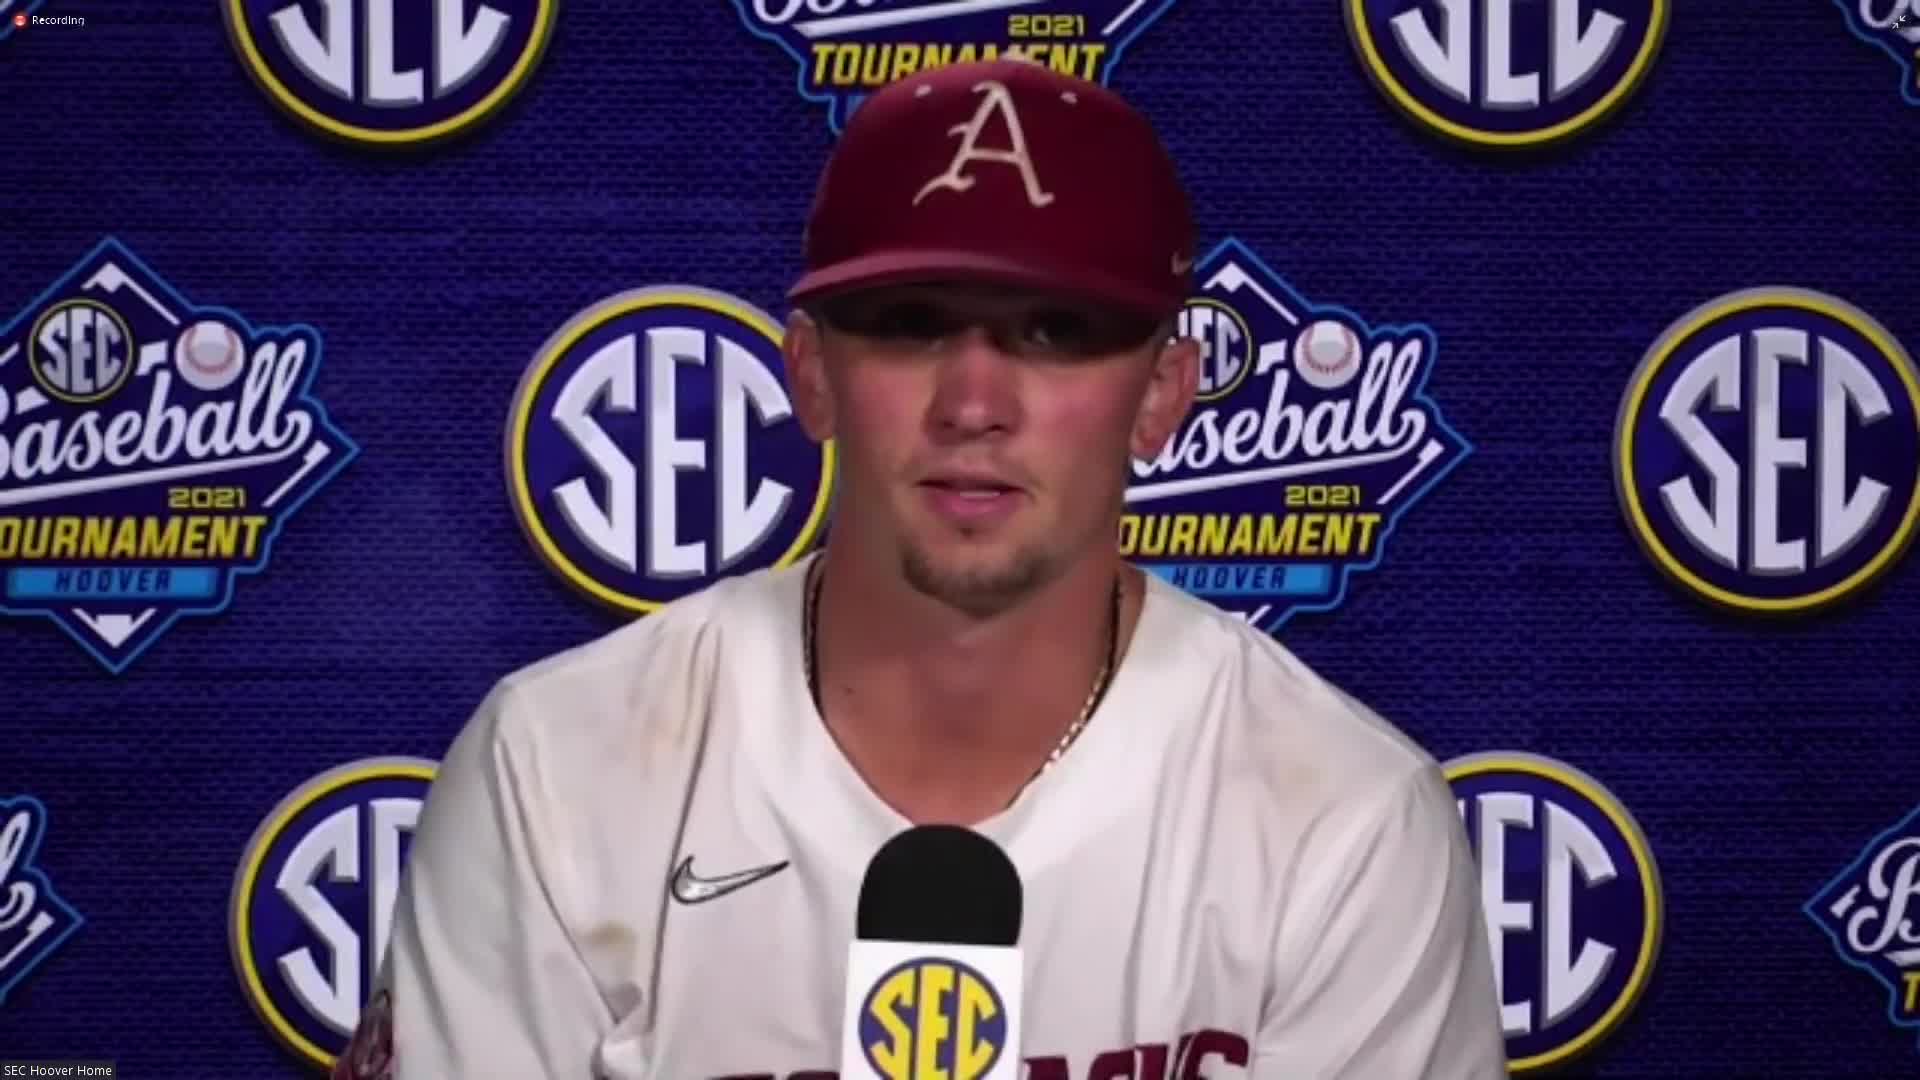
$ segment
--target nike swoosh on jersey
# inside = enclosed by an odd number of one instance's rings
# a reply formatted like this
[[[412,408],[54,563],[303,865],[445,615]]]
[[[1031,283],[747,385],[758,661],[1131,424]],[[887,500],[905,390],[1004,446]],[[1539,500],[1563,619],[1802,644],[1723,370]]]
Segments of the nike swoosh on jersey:
[[[712,877],[699,877],[692,872],[693,856],[689,855],[683,858],[675,869],[671,879],[671,893],[676,900],[685,904],[696,904],[717,898],[764,879],[787,867],[789,863],[785,861]]]

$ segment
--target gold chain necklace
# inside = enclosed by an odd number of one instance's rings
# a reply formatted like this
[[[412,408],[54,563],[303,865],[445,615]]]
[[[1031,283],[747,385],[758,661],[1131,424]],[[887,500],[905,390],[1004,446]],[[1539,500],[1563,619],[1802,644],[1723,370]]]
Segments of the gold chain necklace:
[[[1120,580],[1117,576],[1112,590],[1106,637],[1105,656],[1091,690],[1078,715],[1030,778],[1030,783],[1060,760],[1082,733],[1108,689],[1117,661],[1118,636],[1123,592]],[[818,712],[825,713],[819,690],[817,647],[819,598],[823,574],[821,561],[817,559],[809,566],[804,597],[803,630],[804,659],[807,687]]]

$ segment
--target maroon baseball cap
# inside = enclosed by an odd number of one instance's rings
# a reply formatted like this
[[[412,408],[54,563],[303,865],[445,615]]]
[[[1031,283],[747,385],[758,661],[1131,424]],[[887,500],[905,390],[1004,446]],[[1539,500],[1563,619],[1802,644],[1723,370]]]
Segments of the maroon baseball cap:
[[[1189,202],[1172,161],[1148,120],[1114,92],[1028,60],[1001,60],[934,67],[889,84],[868,98],[851,116],[820,177],[804,236],[806,271],[787,296],[795,304],[874,286],[941,281],[988,281],[1073,295],[1158,319],[1175,313],[1190,294],[1194,243]]]

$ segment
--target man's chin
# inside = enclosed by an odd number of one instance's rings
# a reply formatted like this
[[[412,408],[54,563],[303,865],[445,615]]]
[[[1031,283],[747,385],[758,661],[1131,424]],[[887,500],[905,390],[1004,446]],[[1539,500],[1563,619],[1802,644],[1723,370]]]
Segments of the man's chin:
[[[902,565],[905,578],[916,591],[972,614],[983,615],[1003,610],[1044,583],[1049,575],[1049,562],[1037,552],[1015,549],[1000,541],[988,544],[963,542],[934,545],[911,545],[903,554]]]

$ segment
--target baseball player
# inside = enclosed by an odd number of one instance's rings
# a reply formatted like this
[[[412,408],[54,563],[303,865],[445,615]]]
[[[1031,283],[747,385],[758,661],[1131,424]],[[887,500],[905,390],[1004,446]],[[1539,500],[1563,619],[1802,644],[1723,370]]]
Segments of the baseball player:
[[[940,66],[888,85],[855,112],[826,164],[810,214],[783,355],[798,417],[812,437],[836,443],[839,493],[823,550],[790,566],[738,575],[500,682],[447,751],[420,818],[376,989],[335,1077],[416,1080],[793,1080],[836,1075],[854,905],[869,857],[912,823],[966,824],[1005,848],[1025,885],[1023,1073],[1033,1080],[1254,1076],[1263,1080],[1490,1080],[1508,1075],[1477,875],[1447,782],[1423,750],[1256,629],[1123,562],[1116,541],[1130,459],[1155,457],[1179,428],[1197,392],[1198,345],[1173,335],[1196,253],[1187,197],[1150,122],[1109,90],[1023,61]]]

